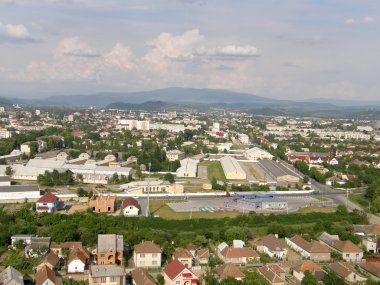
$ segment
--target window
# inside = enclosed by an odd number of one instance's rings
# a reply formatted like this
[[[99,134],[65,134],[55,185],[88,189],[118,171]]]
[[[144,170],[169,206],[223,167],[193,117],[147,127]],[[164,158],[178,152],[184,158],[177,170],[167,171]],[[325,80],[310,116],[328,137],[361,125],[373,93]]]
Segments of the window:
[[[98,282],[98,278],[93,278],[93,283],[97,283]]]
[[[145,258],[145,254],[140,254],[140,258]]]
[[[116,282],[116,277],[110,277],[110,282]]]
[[[106,277],[101,277],[101,281],[102,283],[106,282]]]
[[[152,265],[157,265],[158,263],[158,262],[154,260],[153,262],[152,260]]]
[[[180,281],[176,281],[176,284],[180,284]]]
[[[347,259],[350,255],[351,254],[346,254]]]
[[[157,254],[155,253],[153,253],[152,256],[152,258],[157,258]]]

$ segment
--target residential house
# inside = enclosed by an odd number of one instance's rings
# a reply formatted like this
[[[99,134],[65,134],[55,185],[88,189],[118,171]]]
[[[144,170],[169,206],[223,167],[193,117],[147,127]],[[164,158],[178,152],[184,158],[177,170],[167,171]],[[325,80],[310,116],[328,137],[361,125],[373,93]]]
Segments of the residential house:
[[[112,213],[116,210],[115,209],[116,196],[112,195],[93,195],[90,200],[89,205],[92,208],[93,212],[106,213]]]
[[[297,266],[296,265],[293,269],[293,275],[298,281],[302,281],[305,275],[304,276],[305,271],[309,271],[318,281],[322,281],[322,280],[325,275],[325,273],[317,264],[310,260],[306,260],[308,261],[302,261],[302,263]]]
[[[126,275],[125,268],[122,266],[117,266],[113,264],[114,265],[94,265],[90,266],[89,273],[89,285],[125,285],[126,283]]]
[[[30,244],[25,247],[24,251],[26,256],[29,257],[37,257],[45,255],[49,252],[50,245],[51,239],[50,237],[32,237],[31,240]]]
[[[300,253],[303,258],[307,258],[311,260],[318,261],[329,261],[331,257],[331,251],[328,247],[321,243],[317,241],[313,241],[309,242],[303,239],[303,238],[299,236],[295,236],[290,239],[286,238],[285,239],[285,240],[288,246],[299,253]]]
[[[228,278],[233,278],[237,280],[242,280],[245,276],[245,274],[235,265],[231,263],[227,263],[217,266],[215,270],[218,276],[218,279],[221,280]]]
[[[285,283],[285,271],[280,266],[276,265],[266,265],[264,266],[259,268],[258,271],[270,284],[275,285],[284,285]]]
[[[15,250],[16,244],[21,242],[24,246],[29,245],[31,242],[32,237],[36,236],[35,235],[23,234],[19,234],[17,235],[11,236],[11,245]]]
[[[217,249],[217,253],[218,257],[222,259],[224,263],[232,263],[238,265],[244,265],[251,262],[258,262],[260,261],[260,257],[258,253],[254,250],[253,249],[248,247],[240,248],[229,247],[226,243],[223,243],[219,245]]]
[[[149,273],[145,268],[138,267],[138,268],[133,269],[131,272],[132,281],[132,285],[157,285],[157,283],[155,280]]]
[[[207,265],[209,261],[209,255],[210,257],[209,249],[207,248],[201,248],[196,251],[196,257],[195,255],[196,262],[200,265]]]
[[[68,259],[67,266],[67,272],[68,274],[79,273],[84,273],[84,272],[86,268],[90,257],[86,250],[81,247],[77,247],[71,251]]]
[[[378,243],[379,239],[377,238],[368,237],[364,237],[361,242],[362,246],[364,246],[367,252],[372,253],[378,253]]]
[[[376,262],[364,262],[359,265],[361,269],[365,271],[368,274],[374,279],[376,280],[380,280],[380,263]]]
[[[47,254],[40,264],[37,267],[37,271],[43,267],[44,266],[46,266],[53,270],[59,265],[60,261],[60,257],[53,252],[49,252],[51,253]]]
[[[72,250],[76,248],[81,248],[82,246],[82,242],[67,242],[56,244],[58,243],[52,242],[51,241],[50,247],[50,251],[54,252],[56,254],[61,258],[67,257],[65,253],[67,253]]]
[[[0,273],[0,284],[5,285],[24,285],[23,275],[21,273],[11,266],[8,266],[7,268]]]
[[[98,264],[103,265],[103,264],[107,265],[114,264],[122,264],[124,248],[123,237],[122,235],[108,234],[99,234],[98,237],[97,254],[97,258]]]
[[[260,239],[262,240],[258,241],[257,248],[258,251],[266,254],[273,258],[276,258],[281,260],[285,258],[287,254],[287,247],[286,243],[284,239],[280,239],[276,236],[272,234],[270,234]]]
[[[140,213],[141,215],[141,207],[136,199],[132,198],[125,198],[127,199],[123,200],[122,205],[123,215],[127,217],[131,217],[138,216]]]
[[[192,254],[186,249],[182,248],[176,248],[173,254],[173,259],[177,259],[178,260],[186,266],[184,267],[191,268],[192,268],[193,258]]]
[[[193,285],[198,284],[198,277],[189,269],[184,266],[181,262],[176,259],[175,259],[166,266],[165,267],[163,271],[164,281],[165,279],[165,285]]]
[[[162,251],[159,245],[156,244],[152,241],[143,241],[143,242],[139,244],[134,247],[134,253],[133,258],[135,266],[139,267],[150,268],[157,268],[161,266]]]
[[[56,276],[55,272],[47,266],[45,265],[36,272],[35,277],[35,285],[61,285],[63,284],[61,279],[60,278]]]
[[[379,237],[380,237],[380,225],[378,224],[374,224],[372,225],[353,225],[355,232],[355,234],[362,236]]]
[[[333,250],[335,250],[341,254],[344,261],[356,263],[360,263],[362,261],[363,255],[363,250],[359,247],[348,240],[346,241],[335,240],[328,244]]]
[[[40,213],[45,212],[50,213],[55,212],[58,208],[59,202],[59,198],[50,192],[46,192],[42,197],[37,200],[36,205],[36,211]]]
[[[358,274],[358,273],[352,265],[346,262],[336,262],[329,265],[328,268],[334,272],[348,283],[351,284],[365,284],[367,278],[364,277]]]
[[[166,152],[166,156],[169,161],[172,161],[181,160],[185,158],[185,153],[179,150],[175,150],[177,149],[173,150],[170,150]]]

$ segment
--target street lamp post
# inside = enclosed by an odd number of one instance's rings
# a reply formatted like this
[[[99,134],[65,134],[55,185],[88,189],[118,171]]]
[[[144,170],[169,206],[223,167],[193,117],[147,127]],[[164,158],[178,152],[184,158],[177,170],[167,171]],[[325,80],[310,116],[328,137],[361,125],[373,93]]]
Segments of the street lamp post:
[[[146,217],[149,217],[150,215],[150,199],[149,195],[150,191],[150,176],[151,164],[149,161],[149,169],[148,178],[147,195],[147,204],[146,213]]]

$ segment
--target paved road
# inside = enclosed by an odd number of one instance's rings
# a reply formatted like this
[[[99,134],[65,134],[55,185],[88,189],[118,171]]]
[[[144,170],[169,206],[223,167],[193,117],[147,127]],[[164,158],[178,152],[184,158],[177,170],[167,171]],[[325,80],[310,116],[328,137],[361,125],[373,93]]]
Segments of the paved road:
[[[347,209],[351,211],[355,209],[362,211],[363,209],[356,204],[350,201],[347,196],[347,193],[341,190],[335,190],[328,186],[320,183],[314,180],[315,179],[310,179],[312,186],[312,188],[320,192],[322,196],[325,195],[329,197],[333,202],[339,205],[346,205]],[[380,224],[380,217],[369,213],[367,213],[368,220],[372,224]],[[286,161],[281,161],[282,166],[287,168],[295,173],[302,174],[301,172],[292,165],[285,162]],[[364,191],[361,188],[360,192]]]

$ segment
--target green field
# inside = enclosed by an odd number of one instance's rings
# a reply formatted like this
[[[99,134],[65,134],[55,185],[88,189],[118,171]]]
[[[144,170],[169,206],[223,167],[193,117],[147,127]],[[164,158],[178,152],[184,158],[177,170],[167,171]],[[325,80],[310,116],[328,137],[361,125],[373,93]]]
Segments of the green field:
[[[208,179],[211,180],[214,178],[219,181],[225,181],[226,179],[223,169],[220,162],[218,161],[204,161],[206,162],[202,162],[201,166],[202,165],[206,166],[207,168]]]

